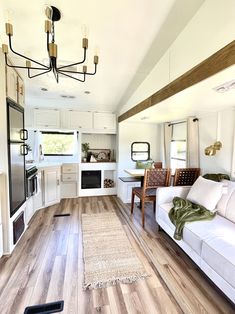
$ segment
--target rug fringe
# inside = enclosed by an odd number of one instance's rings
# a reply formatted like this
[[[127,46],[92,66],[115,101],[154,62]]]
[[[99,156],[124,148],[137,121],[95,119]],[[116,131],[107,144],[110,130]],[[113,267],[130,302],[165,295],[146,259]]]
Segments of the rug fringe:
[[[144,273],[146,274],[131,276],[132,277],[120,278],[110,279],[110,280],[103,282],[102,281],[90,283],[91,284],[83,284],[83,290],[87,290],[87,289],[91,290],[92,289],[105,288],[110,286],[115,285],[119,283],[128,284],[132,283],[138,280],[145,279],[146,277],[150,277],[151,275]]]

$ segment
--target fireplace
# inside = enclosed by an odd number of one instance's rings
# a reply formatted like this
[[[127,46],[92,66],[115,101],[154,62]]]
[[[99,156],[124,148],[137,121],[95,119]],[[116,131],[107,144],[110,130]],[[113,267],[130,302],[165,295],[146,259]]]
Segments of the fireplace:
[[[89,170],[91,171],[82,171],[82,175],[81,182],[82,189],[88,189],[97,188],[101,188],[101,172],[100,170],[96,171],[92,170],[93,171]]]

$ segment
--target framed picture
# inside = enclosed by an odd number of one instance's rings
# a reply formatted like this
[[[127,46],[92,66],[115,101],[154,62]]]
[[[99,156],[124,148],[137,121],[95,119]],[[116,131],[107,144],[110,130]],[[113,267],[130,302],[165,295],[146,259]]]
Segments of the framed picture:
[[[95,158],[97,162],[106,162],[110,161],[111,154],[111,150],[109,149],[89,149],[88,154],[88,162],[90,159],[92,155]]]

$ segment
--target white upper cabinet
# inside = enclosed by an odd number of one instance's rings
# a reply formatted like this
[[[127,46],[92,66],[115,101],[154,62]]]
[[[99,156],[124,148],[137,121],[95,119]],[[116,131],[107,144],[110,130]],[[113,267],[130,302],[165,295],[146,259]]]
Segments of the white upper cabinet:
[[[17,103],[18,99],[18,76],[16,72],[13,68],[7,67],[7,87],[6,85],[7,91],[7,96]]]
[[[17,84],[18,88],[18,104],[22,106],[23,108],[25,105],[25,92],[23,80],[18,76],[18,86]]]
[[[94,115],[94,129],[98,130],[109,131],[116,131],[116,115],[111,113],[105,113],[95,112]]]
[[[69,128],[77,130],[82,129],[88,130],[92,129],[92,112],[85,112],[72,110],[70,111],[69,112]]]
[[[14,69],[14,68],[7,67],[7,84],[6,88],[7,96],[17,103],[23,107],[24,107],[25,103],[25,96],[24,83],[20,76],[18,74]]]
[[[53,129],[57,129],[60,128],[60,111],[55,109],[34,109],[34,124],[35,128]]]
[[[61,127],[62,129],[79,130],[91,130],[93,126],[93,117],[92,112],[84,111],[68,110],[64,110],[62,111],[61,112]]]

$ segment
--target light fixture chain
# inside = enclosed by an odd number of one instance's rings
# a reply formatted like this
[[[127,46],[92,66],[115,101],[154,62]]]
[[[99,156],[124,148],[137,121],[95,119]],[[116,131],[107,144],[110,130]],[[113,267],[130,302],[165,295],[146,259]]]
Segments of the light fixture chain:
[[[52,33],[51,31],[52,37],[52,43],[56,42],[55,41],[55,32],[54,21],[52,21]]]

